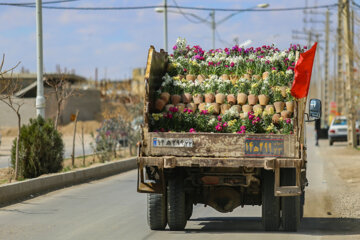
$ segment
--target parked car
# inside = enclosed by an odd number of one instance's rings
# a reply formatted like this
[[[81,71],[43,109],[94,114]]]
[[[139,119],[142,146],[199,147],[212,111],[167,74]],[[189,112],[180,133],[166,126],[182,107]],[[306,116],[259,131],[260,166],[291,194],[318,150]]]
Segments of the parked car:
[[[333,120],[328,131],[329,145],[334,145],[332,144],[336,141],[347,141],[347,129],[348,131],[347,122],[347,118],[344,116],[338,116],[333,119]],[[360,138],[359,123],[357,120],[356,125],[357,146],[358,145],[360,145]]]

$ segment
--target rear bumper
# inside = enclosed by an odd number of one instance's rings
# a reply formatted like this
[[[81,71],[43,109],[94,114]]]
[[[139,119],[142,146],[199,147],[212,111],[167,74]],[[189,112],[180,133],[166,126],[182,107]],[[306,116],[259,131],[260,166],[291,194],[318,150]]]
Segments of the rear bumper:
[[[304,160],[295,158],[276,158],[272,157],[266,158],[215,158],[211,157],[207,158],[201,157],[184,157],[165,156],[161,157],[138,157],[137,160],[138,165],[142,167],[149,166],[155,166],[161,168],[189,167],[217,167],[228,168],[249,167],[271,169],[275,169],[276,167],[283,168],[302,168],[304,165]]]

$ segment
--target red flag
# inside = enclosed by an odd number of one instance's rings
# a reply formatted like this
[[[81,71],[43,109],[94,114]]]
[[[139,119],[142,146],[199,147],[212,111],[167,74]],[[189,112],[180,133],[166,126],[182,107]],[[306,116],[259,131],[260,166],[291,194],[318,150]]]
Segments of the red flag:
[[[308,94],[310,83],[312,71],[313,64],[316,51],[317,43],[317,41],[311,48],[311,49],[303,53],[301,53],[299,59],[296,64],[295,69],[295,75],[293,83],[291,90],[291,95],[295,97],[296,98],[303,98],[307,96]]]

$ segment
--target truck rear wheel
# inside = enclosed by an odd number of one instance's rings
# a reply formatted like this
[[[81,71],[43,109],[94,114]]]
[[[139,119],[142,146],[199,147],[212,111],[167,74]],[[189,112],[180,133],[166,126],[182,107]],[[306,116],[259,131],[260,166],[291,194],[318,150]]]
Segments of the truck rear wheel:
[[[189,196],[186,196],[186,218],[188,221],[191,217],[193,212],[193,203]]]
[[[293,232],[297,231],[298,228],[300,224],[301,212],[301,201],[300,196],[292,196],[290,197],[282,197],[282,225],[285,231]],[[286,168],[288,169],[281,169],[281,185],[286,186],[292,186],[296,184],[296,169],[290,168]]]
[[[166,215],[166,199],[165,195],[161,194],[160,194],[151,193],[147,194],[147,221],[149,226],[151,230],[164,230],[166,226],[167,222]]]
[[[167,212],[168,224],[171,231],[177,231],[182,230],[184,229],[187,222],[186,209],[186,202],[185,193],[183,187],[183,181],[179,178],[172,178],[174,179],[169,179],[167,187]]]
[[[275,197],[274,192],[274,184],[275,176],[274,172],[266,170],[263,170],[262,174],[263,178],[262,187],[262,219],[263,225],[266,231],[276,231],[279,229],[280,223],[280,201],[279,197]]]

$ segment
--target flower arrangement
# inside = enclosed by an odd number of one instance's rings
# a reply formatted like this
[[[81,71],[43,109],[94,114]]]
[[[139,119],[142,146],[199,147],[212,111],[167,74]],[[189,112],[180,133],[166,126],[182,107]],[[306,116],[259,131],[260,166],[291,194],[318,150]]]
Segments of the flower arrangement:
[[[161,87],[157,91],[154,112],[150,118],[150,127],[152,131],[201,132],[241,133],[275,133],[290,134],[293,130],[293,123],[291,119],[294,107],[294,98],[291,94],[290,87],[294,78],[295,56],[296,51],[304,52],[304,48],[299,45],[290,45],[290,48],[281,51],[273,45],[269,46],[265,45],[257,48],[242,48],[237,45],[231,48],[204,50],[199,46],[188,46],[185,39],[179,38],[173,48],[173,52],[169,57],[168,72],[163,76]]]

